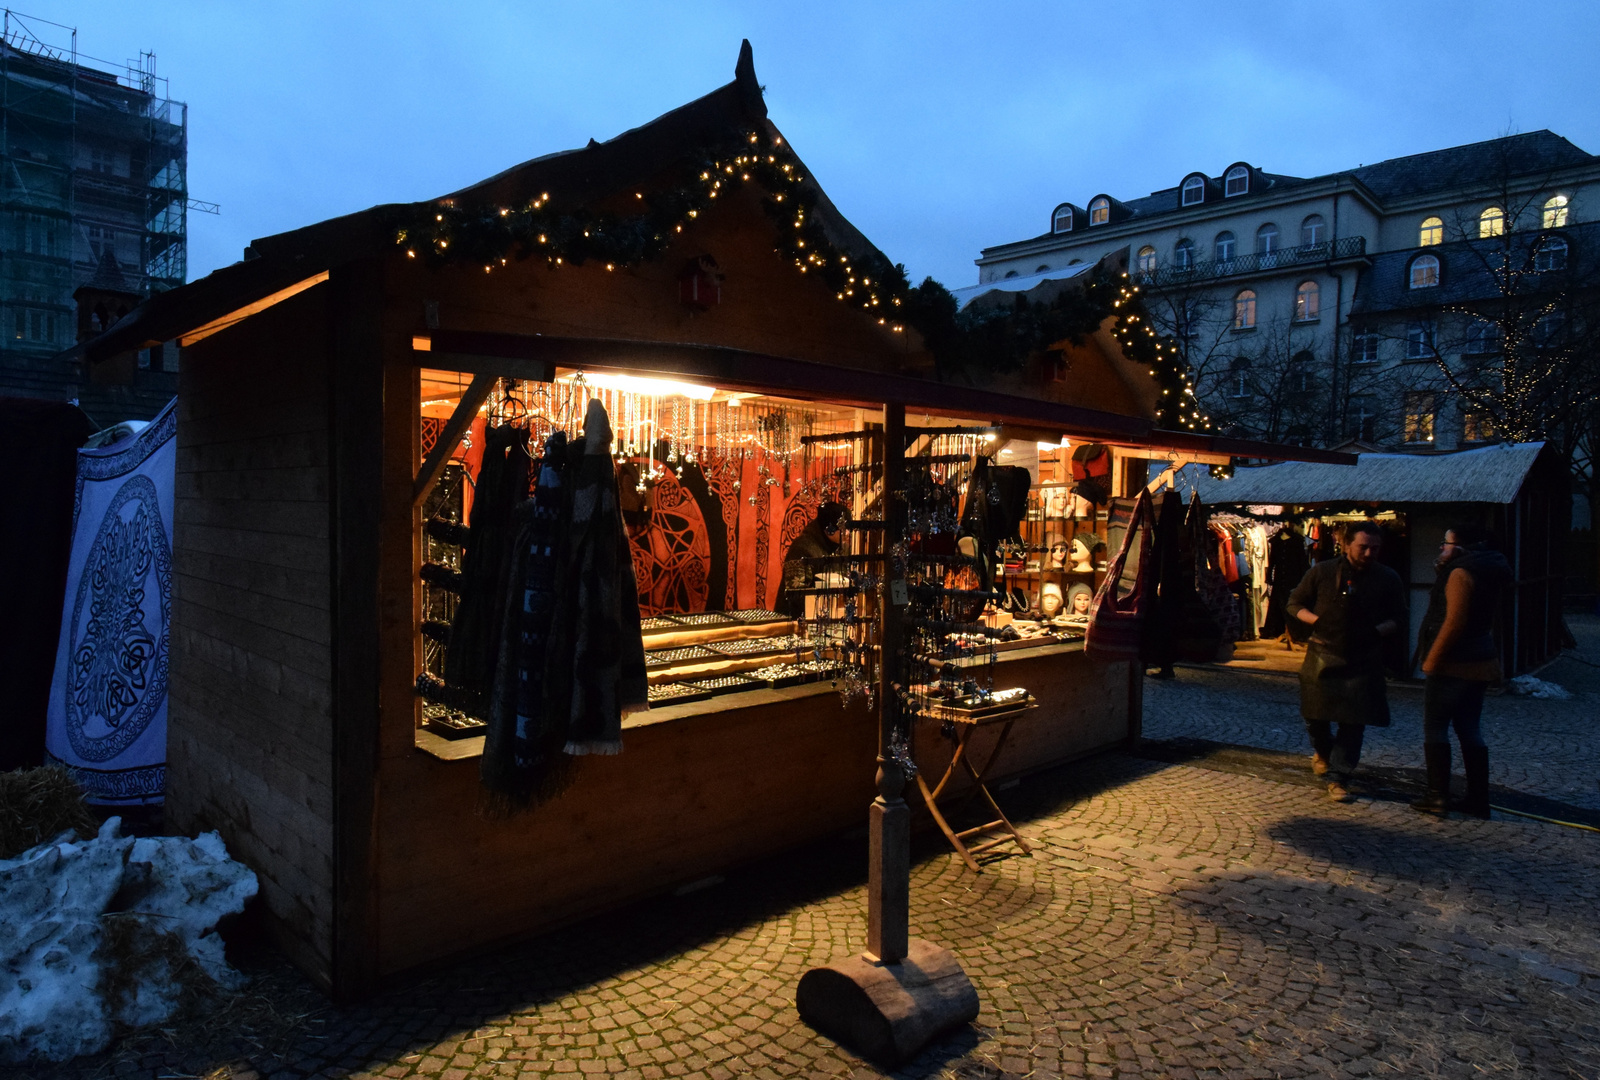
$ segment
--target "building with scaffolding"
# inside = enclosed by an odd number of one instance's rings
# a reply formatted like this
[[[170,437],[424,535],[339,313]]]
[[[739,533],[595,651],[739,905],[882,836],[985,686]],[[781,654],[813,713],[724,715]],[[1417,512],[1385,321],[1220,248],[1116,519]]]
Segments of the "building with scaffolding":
[[[0,394],[75,400],[100,424],[152,416],[176,393],[177,350],[174,345],[134,354],[109,375],[90,378],[80,367],[59,357],[81,337],[95,333],[149,296],[185,282],[187,105],[167,97],[167,80],[157,77],[153,52],[118,65],[79,54],[75,29],[4,10],[0,50]]]

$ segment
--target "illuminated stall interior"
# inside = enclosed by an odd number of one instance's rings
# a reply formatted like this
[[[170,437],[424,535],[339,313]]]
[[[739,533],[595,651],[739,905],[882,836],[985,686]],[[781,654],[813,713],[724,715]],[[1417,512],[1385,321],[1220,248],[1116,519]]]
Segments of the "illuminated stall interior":
[[[550,382],[497,379],[422,505],[417,633],[419,746],[454,758],[475,751],[485,727],[479,709],[444,682],[464,544],[490,429],[513,429],[535,459],[552,431],[577,432],[589,398],[599,399],[611,419],[619,491],[638,590],[653,720],[666,709],[744,692],[817,682],[867,695],[876,682],[873,577],[881,563],[881,411],[851,405],[733,391],[699,383],[557,368]],[[1040,438],[968,418],[918,414],[907,425],[908,526],[943,585],[977,592],[963,607],[971,628],[939,651],[981,663],[1001,651],[1055,645],[1081,649],[1085,620],[1068,598],[1097,588],[1106,563],[1107,510],[1075,495],[1068,465],[1074,440]],[[987,580],[981,581],[953,545],[933,539],[957,534],[968,480],[981,458],[1019,480],[1018,538],[1000,545]],[[424,367],[421,373],[417,460],[427,459],[473,381],[471,373]],[[805,532],[820,540],[819,510],[826,521],[837,515],[831,560],[804,569],[784,566],[799,550],[816,557],[816,545],[794,547]],[[991,691],[992,668],[978,675],[980,692]]]

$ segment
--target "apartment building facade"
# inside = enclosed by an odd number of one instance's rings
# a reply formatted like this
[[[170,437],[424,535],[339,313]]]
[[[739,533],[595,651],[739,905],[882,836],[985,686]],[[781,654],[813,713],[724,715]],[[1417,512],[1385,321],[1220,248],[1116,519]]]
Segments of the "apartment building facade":
[[[980,285],[1012,289],[1079,270],[1121,250],[1156,320],[1178,340],[1195,374],[1197,396],[1219,430],[1275,441],[1327,445],[1355,441],[1386,449],[1441,450],[1493,440],[1497,435],[1484,410],[1464,400],[1441,366],[1478,363],[1494,346],[1493,333],[1454,314],[1464,301],[1483,300],[1497,287],[1494,274],[1470,269],[1496,257],[1487,249],[1515,247],[1531,271],[1545,270],[1547,287],[1589,274],[1600,235],[1600,159],[1546,130],[1389,160],[1310,179],[1276,174],[1244,161],[1182,177],[1175,185],[1126,202],[1106,192],[1051,207],[1046,233],[983,250],[977,262]]]

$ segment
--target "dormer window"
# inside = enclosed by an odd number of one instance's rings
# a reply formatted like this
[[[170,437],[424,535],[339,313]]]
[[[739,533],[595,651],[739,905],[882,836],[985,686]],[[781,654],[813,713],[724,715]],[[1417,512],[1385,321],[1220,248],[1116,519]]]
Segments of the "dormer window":
[[[1429,288],[1439,285],[1440,277],[1440,260],[1430,253],[1416,257],[1411,263],[1409,275],[1409,285],[1410,289]]]
[[[1443,240],[1443,224],[1442,219],[1436,216],[1430,216],[1421,223],[1419,231],[1419,246],[1435,246],[1441,244]]]
[[[1181,205],[1186,207],[1203,203],[1205,194],[1205,179],[1199,175],[1188,177],[1183,183],[1181,190]]]
[[[1249,189],[1249,170],[1247,166],[1237,165],[1227,171],[1224,182],[1224,197],[1231,197],[1248,193]]]
[[[1110,217],[1110,205],[1108,197],[1100,196],[1091,201],[1088,210],[1090,227],[1109,223]]]
[[[1074,224],[1074,211],[1071,205],[1063,204],[1054,211],[1052,222],[1052,231],[1056,233],[1066,233],[1072,231]]]

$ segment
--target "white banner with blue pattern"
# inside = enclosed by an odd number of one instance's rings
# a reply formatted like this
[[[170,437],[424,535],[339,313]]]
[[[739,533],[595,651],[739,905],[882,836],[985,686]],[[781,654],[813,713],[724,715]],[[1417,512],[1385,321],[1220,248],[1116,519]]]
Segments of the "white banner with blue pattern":
[[[81,782],[91,803],[116,806],[160,803],[163,799],[167,730],[168,633],[171,600],[171,560],[176,417],[174,400],[140,433],[103,448],[79,451],[71,551],[63,617],[47,718],[46,758],[67,766]]]

